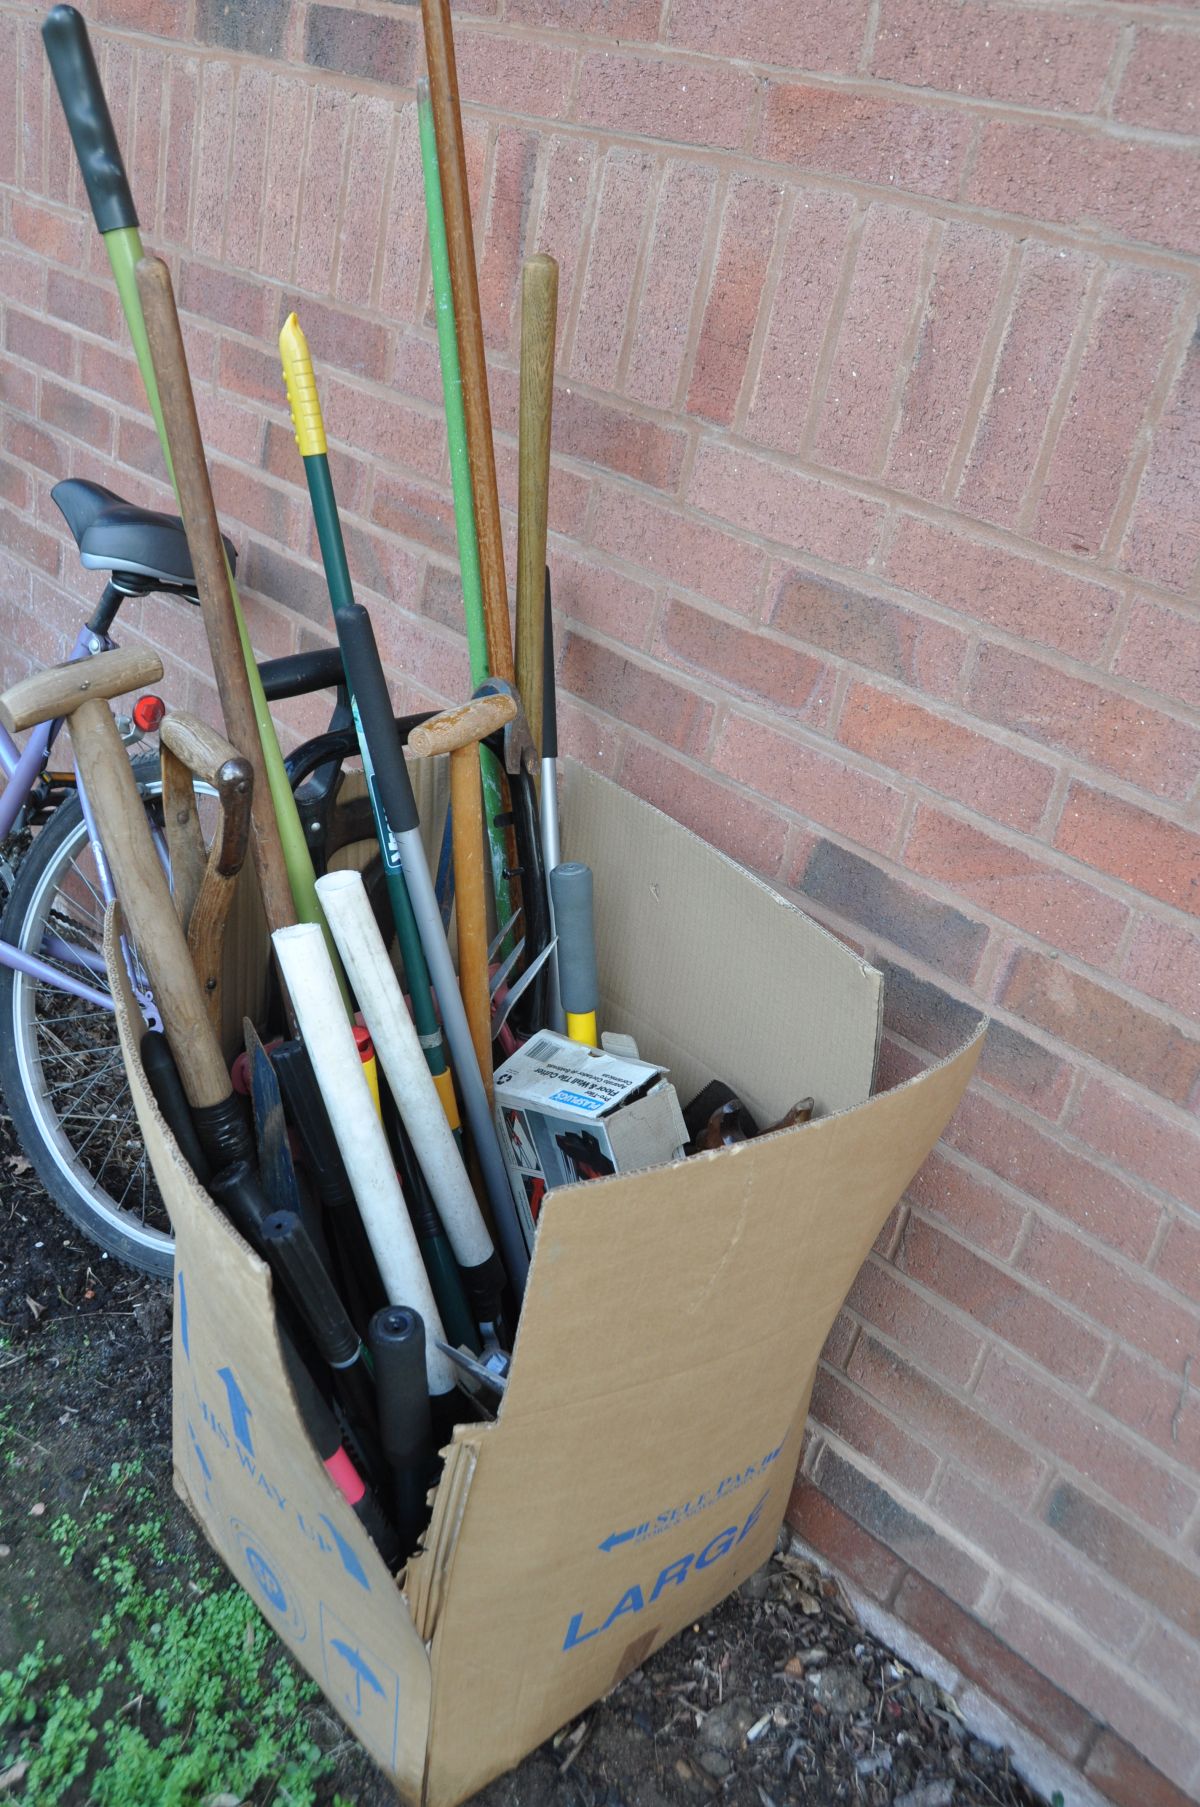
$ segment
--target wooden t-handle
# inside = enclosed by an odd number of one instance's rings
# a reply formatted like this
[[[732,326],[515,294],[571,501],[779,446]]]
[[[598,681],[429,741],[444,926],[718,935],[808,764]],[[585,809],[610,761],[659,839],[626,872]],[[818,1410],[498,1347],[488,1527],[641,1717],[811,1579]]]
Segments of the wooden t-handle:
[[[452,753],[487,738],[516,718],[517,712],[516,701],[505,695],[478,697],[442,712],[410,730],[407,745],[416,756],[423,757]]]
[[[252,851],[265,913],[271,930],[297,921],[279,830],[273,808],[229,574],[211,488],[169,271],[160,258],[146,257],[139,260],[136,275],[180,505],[227,734],[237,751],[250,762],[253,774]]]
[[[40,670],[17,682],[0,697],[0,721],[11,734],[47,721],[70,716],[86,701],[111,699],[163,678],[162,659],[148,649],[130,648],[110,651],[96,656]]]
[[[544,600],[558,276],[558,263],[548,255],[538,254],[527,259],[522,270],[516,626],[516,680],[535,746],[541,756],[544,634]]]

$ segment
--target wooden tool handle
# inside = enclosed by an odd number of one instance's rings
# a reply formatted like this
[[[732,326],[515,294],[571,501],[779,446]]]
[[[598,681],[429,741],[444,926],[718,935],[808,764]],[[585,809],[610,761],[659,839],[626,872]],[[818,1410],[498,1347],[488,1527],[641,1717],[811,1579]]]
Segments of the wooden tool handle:
[[[186,712],[172,709],[164,716],[159,728],[160,741],[201,781],[219,789],[221,769],[230,762],[239,760],[239,755],[231,743],[201,719]]]
[[[470,745],[457,749],[450,757],[450,800],[453,840],[459,988],[489,1107],[493,1102],[491,1015],[484,859],[484,840],[481,778],[478,757]]]
[[[516,681],[538,755],[542,752],[542,721],[545,577],[553,386],[559,265],[552,257],[540,253],[526,260],[522,270],[516,637]]]
[[[163,678],[162,659],[147,649],[132,648],[112,651],[38,671],[19,681],[0,697],[0,721],[11,734],[47,721],[70,716],[84,701],[110,699]]]
[[[410,731],[407,744],[415,755],[421,757],[451,753],[486,738],[515,719],[517,712],[515,701],[506,695],[478,697],[463,705],[444,711]]]
[[[490,674],[512,682],[515,678],[486,365],[449,0],[422,0],[422,12],[458,339],[472,489],[475,511]]]
[[[161,259],[147,256],[137,265],[137,281],[161,403],[166,435],[226,729],[234,748],[250,763],[253,772],[252,835],[254,862],[268,924],[273,929],[297,920],[278,825],[273,810],[228,569],[209,480],[190,378],[168,269]]]
[[[206,1008],[149,828],[129,759],[107,704],[93,697],[78,706],[70,719],[70,733],[126,924],[150,983],[189,1103],[196,1109],[219,1104],[231,1093],[229,1077]]]

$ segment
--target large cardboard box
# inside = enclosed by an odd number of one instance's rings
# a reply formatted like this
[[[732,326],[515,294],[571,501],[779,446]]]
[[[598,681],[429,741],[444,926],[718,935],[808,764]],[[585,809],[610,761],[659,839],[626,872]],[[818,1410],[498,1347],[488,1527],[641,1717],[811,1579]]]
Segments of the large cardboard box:
[[[946,1124],[975,1065],[983,1029],[957,1054],[902,1087],[870,1100],[882,999],[880,974],[783,899],[662,814],[578,767],[564,771],[564,855],[595,867],[603,1025],[633,1033],[646,1057],[667,1066],[683,1098],[714,1076],[736,1083],[760,1121],[776,1121],[799,1096],[815,1096],[819,1122],[667,1167],[552,1192],[545,1202],[507,1395],[497,1424],[460,1427],[448,1454],[424,1548],[396,1584],[306,1441],[280,1360],[268,1271],[218,1213],[185,1167],[142,1079],[128,991],[117,1014],[139,1118],[176,1230],[174,1405],[175,1483],[227,1564],[351,1728],[410,1801],[453,1807],[612,1687],[674,1633],[729,1593],[770,1554],[789,1497],[820,1346],[883,1221]]]

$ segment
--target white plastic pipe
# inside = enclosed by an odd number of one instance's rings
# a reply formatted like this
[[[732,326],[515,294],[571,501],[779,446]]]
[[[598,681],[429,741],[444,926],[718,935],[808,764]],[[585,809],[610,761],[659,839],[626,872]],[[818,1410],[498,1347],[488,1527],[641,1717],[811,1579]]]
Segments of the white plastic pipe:
[[[317,882],[318,894],[359,1006],[459,1266],[474,1269],[492,1258],[493,1246],[386,949],[360,871],[342,870],[325,874]]]
[[[426,1326],[426,1368],[431,1394],[441,1396],[455,1385],[453,1369],[432,1339],[446,1337],[379,1117],[376,1111],[322,931],[316,924],[300,924],[276,930],[271,938],[389,1302],[418,1310]]]

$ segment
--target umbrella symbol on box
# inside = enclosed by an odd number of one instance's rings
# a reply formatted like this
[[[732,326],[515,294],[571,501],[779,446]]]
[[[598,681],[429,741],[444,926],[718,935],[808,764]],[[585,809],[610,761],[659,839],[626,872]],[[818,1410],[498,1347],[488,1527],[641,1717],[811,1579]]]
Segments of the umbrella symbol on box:
[[[333,1636],[329,1641],[331,1646],[343,1659],[355,1674],[355,1714],[360,1717],[363,1709],[362,1686],[364,1681],[382,1698],[386,1698],[386,1692],[376,1675],[357,1650],[345,1641]]]

